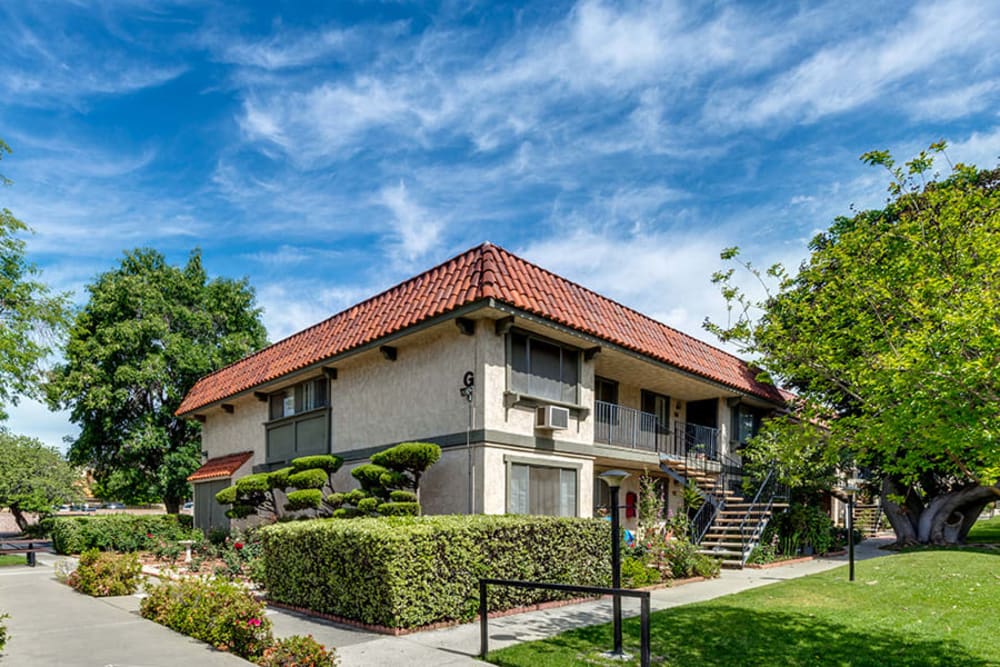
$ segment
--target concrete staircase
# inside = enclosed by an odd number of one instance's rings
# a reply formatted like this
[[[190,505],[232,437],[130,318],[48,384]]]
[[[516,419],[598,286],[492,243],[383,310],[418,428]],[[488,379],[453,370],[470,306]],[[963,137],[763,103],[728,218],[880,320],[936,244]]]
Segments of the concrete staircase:
[[[698,552],[721,559],[724,567],[742,569],[750,553],[759,542],[752,537],[761,535],[766,524],[775,513],[787,508],[787,503],[779,502],[771,503],[768,509],[759,504],[756,506],[742,498],[735,498],[726,502],[701,542]]]

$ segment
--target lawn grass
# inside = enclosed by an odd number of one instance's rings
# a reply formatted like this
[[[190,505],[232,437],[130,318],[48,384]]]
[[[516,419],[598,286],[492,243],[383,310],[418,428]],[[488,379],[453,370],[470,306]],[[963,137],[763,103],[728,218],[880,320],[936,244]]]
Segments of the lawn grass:
[[[651,622],[653,664],[689,667],[700,665],[778,665],[785,667],[804,665],[937,667],[964,665],[1000,665],[1000,645],[996,625],[996,607],[1000,594],[1000,551],[967,549],[911,552],[858,562],[856,582],[848,582],[845,567],[712,600],[653,613]],[[534,667],[574,665],[638,665],[639,631],[638,617],[624,622],[625,649],[637,657],[630,662],[611,661],[600,655],[611,647],[611,625],[595,626],[567,632],[543,641],[523,644],[491,653],[488,659],[496,665]]]
[[[26,557],[22,555],[0,554],[0,567],[15,565],[26,565]]]
[[[970,544],[995,543],[1000,543],[1000,515],[990,519],[982,520],[975,523],[970,531],[966,541]]]

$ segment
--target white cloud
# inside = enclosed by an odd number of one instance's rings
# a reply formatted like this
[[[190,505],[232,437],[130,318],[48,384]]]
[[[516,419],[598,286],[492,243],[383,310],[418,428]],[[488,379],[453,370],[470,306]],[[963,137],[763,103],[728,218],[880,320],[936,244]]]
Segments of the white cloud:
[[[401,181],[398,185],[383,187],[378,198],[379,203],[391,212],[393,216],[389,224],[393,231],[390,242],[395,254],[408,261],[412,261],[425,255],[438,245],[444,225],[443,221],[416,203],[407,191],[405,184]]]

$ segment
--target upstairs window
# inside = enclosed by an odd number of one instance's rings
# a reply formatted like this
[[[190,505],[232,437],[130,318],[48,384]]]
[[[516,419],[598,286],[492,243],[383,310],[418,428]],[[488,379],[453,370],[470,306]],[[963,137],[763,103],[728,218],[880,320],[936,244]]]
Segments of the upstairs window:
[[[744,405],[740,405],[733,410],[733,439],[737,445],[742,446],[758,433],[762,422],[763,411]]]
[[[298,414],[328,406],[327,391],[327,381],[321,377],[298,384],[281,391],[271,394],[269,404],[269,418],[273,420]]]
[[[510,334],[510,350],[511,390],[533,397],[574,404],[578,403],[578,393],[580,354],[579,350],[528,334],[515,331]]]

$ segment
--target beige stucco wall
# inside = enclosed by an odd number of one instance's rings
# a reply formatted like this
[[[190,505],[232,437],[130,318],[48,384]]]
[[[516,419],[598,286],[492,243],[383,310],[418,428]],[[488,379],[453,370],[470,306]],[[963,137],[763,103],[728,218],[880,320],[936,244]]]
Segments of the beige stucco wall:
[[[202,425],[202,450],[208,452],[208,457],[213,458],[239,452],[254,451],[254,461],[262,462],[266,454],[266,444],[264,424],[268,415],[266,402],[259,401],[251,395],[233,400],[228,403],[234,406],[233,414],[227,413],[218,407],[206,411],[206,421]]]
[[[507,486],[507,472],[506,457],[511,456],[520,459],[532,459],[542,463],[558,466],[575,467],[579,466],[578,486],[577,490],[578,516],[587,517],[592,516],[593,504],[593,460],[586,457],[577,457],[534,452],[530,450],[492,446],[487,445],[483,450],[482,512],[488,514],[506,514]]]
[[[505,337],[494,333],[484,326],[479,342],[482,365],[484,396],[483,418],[485,428],[523,436],[551,438],[588,444],[593,442],[593,395],[594,379],[593,362],[581,361],[579,405],[592,409],[582,413],[571,410],[568,429],[555,431],[536,430],[535,425],[535,405],[510,404],[504,397],[507,392],[506,351]],[[545,401],[539,401],[539,406]]]
[[[446,323],[435,328],[394,342],[398,352],[397,361],[388,361],[376,350],[353,357],[337,364],[339,378],[331,383],[333,451],[339,452],[465,431],[469,418],[468,403],[459,393],[464,373],[475,368],[476,342],[474,337],[461,335],[453,323]]]

